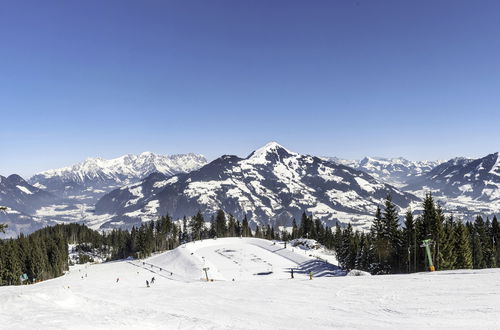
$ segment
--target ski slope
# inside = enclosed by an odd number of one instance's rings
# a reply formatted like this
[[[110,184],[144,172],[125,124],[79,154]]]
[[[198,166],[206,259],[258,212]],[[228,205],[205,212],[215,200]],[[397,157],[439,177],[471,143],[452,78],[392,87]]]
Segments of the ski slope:
[[[289,243],[285,249],[283,243],[255,238],[224,238],[222,239],[211,239],[187,243],[174,250],[134,263],[140,266],[145,266],[165,277],[176,280],[190,282],[205,279],[208,274],[209,280],[233,281],[242,280],[286,279],[291,277],[290,270],[294,268],[294,276],[305,278],[309,276],[309,272],[313,272],[314,277],[344,275],[338,268],[334,257],[329,264],[317,259],[326,259],[325,255],[319,250],[304,250],[299,247],[292,247]],[[203,268],[208,268],[205,275]]]
[[[498,328],[500,316],[500,269],[453,271],[386,276],[332,276],[340,273],[317,259],[311,251],[288,247],[262,240],[228,238],[186,244],[172,251],[154,256],[145,260],[128,260],[99,264],[74,266],[65,276],[29,286],[0,287],[0,328],[17,329],[302,329],[350,329],[355,328],[386,329],[449,328],[458,329]],[[305,272],[300,272],[303,267],[317,270],[315,279],[309,280]],[[201,281],[204,275],[199,266],[208,266],[211,282]],[[295,267],[298,271],[292,281],[288,272],[290,267]],[[145,281],[155,276],[156,282],[147,289]]]

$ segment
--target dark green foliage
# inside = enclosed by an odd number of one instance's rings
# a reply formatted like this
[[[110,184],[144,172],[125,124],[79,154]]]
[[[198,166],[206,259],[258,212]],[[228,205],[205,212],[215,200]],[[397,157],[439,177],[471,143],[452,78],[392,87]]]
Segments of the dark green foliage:
[[[456,236],[455,245],[455,252],[456,258],[454,268],[457,269],[468,269],[473,267],[471,246],[470,243],[470,234],[468,228],[464,224],[459,222],[455,227],[455,238]]]
[[[443,211],[440,206],[435,204],[431,194],[427,194],[423,204],[423,211],[421,216],[415,218],[410,210],[406,212],[403,228],[398,223],[398,215],[390,197],[386,199],[383,210],[378,208],[369,234],[354,231],[350,225],[343,229],[337,225],[331,239],[340,265],[346,269],[354,268],[368,271],[374,274],[415,272],[426,271],[428,267],[423,248],[419,246],[423,239],[431,239],[433,243],[432,248],[432,257],[437,270],[496,267],[499,263],[499,245],[500,226],[495,216],[492,221],[484,221],[479,215],[473,223],[464,223],[460,221],[455,221],[452,216],[446,219]]]
[[[7,228],[7,225],[5,224],[0,224],[0,233],[5,233],[5,229]],[[1,206],[0,207],[0,212],[6,211],[7,209],[7,207]]]
[[[189,224],[193,239],[198,240],[202,239],[202,234],[204,227],[204,219],[202,214],[199,210],[198,212],[195,216],[191,217]]]

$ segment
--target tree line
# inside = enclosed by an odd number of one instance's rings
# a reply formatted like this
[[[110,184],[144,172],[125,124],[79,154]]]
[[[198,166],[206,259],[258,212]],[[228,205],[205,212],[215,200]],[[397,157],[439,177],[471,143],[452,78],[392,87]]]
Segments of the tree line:
[[[269,225],[251,227],[246,216],[241,221],[219,209],[207,222],[201,212],[177,222],[167,215],[128,230],[116,229],[106,232],[99,232],[80,224],[62,224],[41,229],[28,236],[21,235],[16,239],[0,240],[0,285],[21,284],[21,275],[26,274],[29,283],[61,276],[68,268],[68,244],[80,245],[80,250],[92,251],[108,260],[124,259],[128,257],[145,258],[154,253],[169,250],[189,241],[221,237],[253,237],[274,240],[288,241],[299,238],[315,239],[326,247],[334,251],[341,267],[348,270],[353,269],[365,270],[373,274],[404,273],[423,271],[428,268],[424,250],[420,245],[424,239],[431,239],[434,244],[431,248],[432,258],[438,270],[469,268],[488,268],[500,265],[500,227],[496,216],[490,221],[479,216],[472,222],[457,221],[451,216],[446,217],[441,207],[434,202],[431,194],[427,194],[423,202],[423,213],[415,217],[410,210],[405,213],[403,225],[400,224],[397,209],[390,196],[386,198],[383,208],[377,208],[370,232],[357,231],[349,224],[343,228],[338,224],[333,228],[323,225],[320,219],[316,219],[304,212],[298,225],[294,218],[291,230],[279,229]]]
[[[26,237],[22,234],[16,239],[0,240],[0,285],[11,285],[20,284],[22,280],[29,282],[34,282],[48,279],[62,275],[64,271],[68,269],[68,246],[66,238],[62,234],[59,227],[48,227],[37,231]],[[27,279],[20,279],[23,274],[27,275]]]
[[[397,210],[389,195],[386,199],[383,210],[377,209],[371,228],[369,232],[354,231],[350,224],[345,228],[336,227],[334,235],[334,247],[340,265],[346,269],[358,269],[367,271],[373,274],[404,273],[418,272],[427,270],[429,266],[424,250],[421,246],[423,240],[430,239],[432,243],[431,248],[431,254],[433,262],[437,270],[463,269],[471,268],[475,269],[497,267],[500,263],[500,226],[495,215],[491,221],[478,215],[474,222],[465,222],[454,219],[453,215],[445,216],[443,209],[435,203],[430,192],[423,201],[423,213],[415,217],[410,209],[405,213],[403,225],[399,224]]]

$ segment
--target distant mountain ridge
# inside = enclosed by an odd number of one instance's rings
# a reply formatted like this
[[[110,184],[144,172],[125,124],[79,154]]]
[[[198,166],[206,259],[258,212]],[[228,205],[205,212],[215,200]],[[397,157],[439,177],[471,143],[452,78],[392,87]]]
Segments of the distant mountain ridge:
[[[409,191],[420,190],[432,190],[437,196],[458,197],[462,196],[477,200],[486,201],[493,201],[500,200],[500,157],[498,152],[497,152],[478,159],[470,159],[461,157],[452,159],[437,166],[430,171],[419,177],[412,178],[404,189]]]
[[[8,236],[14,236],[21,232],[31,232],[42,227],[46,223],[32,216],[39,208],[58,201],[58,197],[31,185],[18,175],[14,175],[6,177],[0,175],[0,206],[6,206],[8,210],[0,211],[0,223],[8,224],[7,233]]]
[[[175,174],[188,172],[199,168],[207,163],[204,156],[191,153],[175,155],[159,155],[148,151],[137,155],[128,154],[117,158],[107,160],[102,158],[89,158],[80,163],[70,166],[38,173],[31,177],[29,181],[32,185],[46,190],[58,196],[85,201],[95,201],[105,193],[118,187],[139,181],[152,173],[157,172],[170,176]]]
[[[40,207],[49,203],[53,203],[59,199],[58,197],[52,194],[31,185],[18,175],[14,174],[6,177],[0,175],[0,205],[4,206],[29,214],[35,211]]]
[[[411,161],[401,157],[395,158],[369,157],[365,157],[360,160],[348,160],[335,157],[326,157],[324,158],[336,163],[351,167],[363,171],[384,182],[400,187],[407,185],[408,181],[413,178],[420,176],[428,172],[443,162],[439,160],[435,161]]]

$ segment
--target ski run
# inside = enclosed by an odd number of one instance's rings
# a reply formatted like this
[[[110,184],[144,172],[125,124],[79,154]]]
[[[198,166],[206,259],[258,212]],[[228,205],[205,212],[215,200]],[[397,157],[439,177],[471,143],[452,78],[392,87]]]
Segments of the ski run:
[[[322,249],[309,249],[303,245],[297,246],[253,238],[222,238],[187,243],[173,250],[142,260],[129,260],[72,266],[64,276],[33,285],[0,287],[0,310],[1,328],[8,329],[368,329],[401,329],[444,328],[453,329],[498,328],[500,317],[500,269],[440,271],[433,273],[419,273],[407,275],[347,276],[335,266],[335,258]]]

